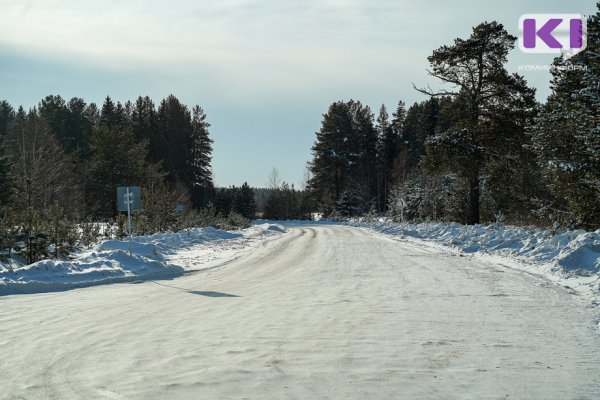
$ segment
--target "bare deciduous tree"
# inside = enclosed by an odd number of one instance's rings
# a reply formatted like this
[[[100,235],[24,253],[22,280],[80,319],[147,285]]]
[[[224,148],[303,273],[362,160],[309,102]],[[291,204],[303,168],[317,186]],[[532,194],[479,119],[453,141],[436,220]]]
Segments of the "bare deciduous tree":
[[[46,122],[37,115],[35,110],[30,111],[27,116],[21,108],[17,115],[14,125],[9,134],[7,142],[12,157],[13,171],[17,193],[17,202],[38,210],[43,210],[56,203],[60,205],[71,212],[78,208],[81,198],[74,169],[74,164],[70,157],[65,155],[62,148],[55,137],[51,134]]]
[[[279,171],[276,167],[273,167],[273,168],[270,174],[269,173],[267,184],[268,188],[272,189],[276,189],[280,188],[281,184],[281,179]]]

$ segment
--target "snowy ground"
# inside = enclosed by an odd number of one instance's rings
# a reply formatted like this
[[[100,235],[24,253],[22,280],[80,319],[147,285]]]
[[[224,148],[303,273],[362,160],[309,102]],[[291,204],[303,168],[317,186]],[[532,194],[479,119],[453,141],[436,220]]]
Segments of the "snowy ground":
[[[234,257],[244,251],[253,249],[260,241],[278,236],[286,230],[276,221],[262,221],[248,229],[235,232],[227,232],[209,228],[193,229],[175,233],[165,233],[133,238],[131,242],[111,240],[103,242],[91,250],[80,252],[70,261],[42,261],[32,265],[7,268],[0,265],[0,295],[52,291],[109,283],[135,281],[151,279],[171,279],[200,268],[209,268],[212,262],[220,262]],[[443,245],[447,251],[460,252],[463,256],[481,258],[541,276],[585,296],[595,305],[600,305],[600,232],[571,231],[555,234],[543,229],[505,226],[501,224],[467,226],[454,223],[397,224],[382,218],[377,221],[361,219],[350,220],[342,224],[366,229],[383,234],[395,240],[412,241],[417,245],[426,241],[431,245]],[[285,221],[286,226],[334,224],[330,221],[309,222],[297,221]]]
[[[247,229],[234,232],[223,231],[212,228],[197,228],[178,232],[159,233],[154,235],[134,237],[129,241],[108,240],[101,243],[92,249],[75,254],[72,260],[66,261],[45,260],[29,265],[16,268],[0,268],[0,295],[52,291],[109,283],[146,280],[175,278],[193,270],[210,267],[210,262],[233,258],[241,252],[254,248],[263,240],[275,237],[284,232],[284,228],[274,224],[259,224]]]
[[[492,261],[469,256],[420,240],[398,240],[371,230],[332,225],[289,225],[289,233],[261,243],[238,258],[206,268],[190,254],[175,252],[171,256],[194,271],[175,279],[104,285],[62,292],[0,296],[0,399],[412,399],[600,399],[600,336],[597,325],[598,309],[582,303],[577,294],[540,276],[507,267]]]
[[[581,230],[554,233],[543,229],[505,226],[501,224],[493,224],[488,226],[439,223],[401,224],[390,222],[383,219],[376,221],[351,220],[347,225],[369,229],[400,241],[411,241],[417,244],[425,241],[432,245],[440,245],[448,251],[454,250],[463,256],[491,261],[505,266],[541,276],[548,280],[575,292],[596,306],[600,305],[600,230],[589,232]]]

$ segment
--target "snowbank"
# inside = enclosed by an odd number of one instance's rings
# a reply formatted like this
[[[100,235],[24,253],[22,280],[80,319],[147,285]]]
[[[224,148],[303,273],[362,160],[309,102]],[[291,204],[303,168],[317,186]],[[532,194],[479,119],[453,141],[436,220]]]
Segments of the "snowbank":
[[[173,263],[174,256],[179,250],[194,248],[195,269],[199,263],[214,259],[229,249],[239,250],[250,246],[258,241],[281,234],[286,231],[281,225],[267,224],[259,224],[243,230],[232,232],[223,231],[212,228],[195,228],[187,231],[161,233],[145,236],[133,237],[130,241],[108,240],[101,243],[93,249],[76,254],[74,259],[65,261],[53,260],[43,260],[30,265],[8,269],[0,269],[0,295],[52,291],[109,283],[154,279],[167,279],[182,275],[188,268],[189,264],[181,266]],[[208,258],[201,253],[211,253]]]
[[[468,226],[455,223],[448,224],[444,223],[400,224],[387,221],[383,219],[378,222],[370,222],[359,220],[349,221],[349,225],[369,228],[389,235],[431,240],[443,244],[454,247],[466,253],[481,252],[494,253],[520,257],[532,261],[551,264],[554,270],[584,276],[589,276],[593,274],[600,274],[600,230],[593,232],[578,230],[555,234],[543,229],[506,226],[498,223],[487,226],[479,225]]]

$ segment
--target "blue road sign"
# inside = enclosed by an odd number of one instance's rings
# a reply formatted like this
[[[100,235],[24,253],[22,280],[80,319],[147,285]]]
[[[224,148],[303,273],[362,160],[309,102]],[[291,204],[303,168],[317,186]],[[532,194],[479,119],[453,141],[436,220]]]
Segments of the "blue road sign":
[[[139,186],[133,186],[131,187],[117,187],[117,207],[118,211],[128,211],[128,206],[127,202],[129,202],[129,211],[136,211],[141,210],[141,192]]]

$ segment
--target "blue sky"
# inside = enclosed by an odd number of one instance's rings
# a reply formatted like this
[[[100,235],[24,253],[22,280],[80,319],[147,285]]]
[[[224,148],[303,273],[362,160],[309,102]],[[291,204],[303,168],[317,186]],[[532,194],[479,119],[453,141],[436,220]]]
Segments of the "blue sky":
[[[122,101],[148,94],[157,102],[171,93],[190,106],[200,104],[206,111],[214,140],[213,169],[217,185],[238,185],[245,181],[256,186],[263,186],[271,169],[277,167],[285,181],[300,184],[321,117],[330,103],[337,100],[357,99],[377,110],[383,102],[391,113],[400,99],[409,104],[425,99],[411,87],[438,84],[426,74],[427,56],[437,47],[451,43],[455,37],[467,37],[472,27],[483,21],[498,20],[513,34],[517,36],[519,16],[528,13],[595,13],[595,1],[482,1],[324,0],[318,1],[280,0],[162,1],[91,0],[83,1],[33,0],[3,0],[0,4],[0,97],[16,105],[32,106],[48,94],[83,97],[86,101],[100,103],[106,95]],[[510,56],[509,70],[516,73],[519,65],[549,64],[554,56],[523,54],[516,48]],[[543,100],[548,94],[549,73],[540,71],[521,72],[538,91],[538,99]]]

